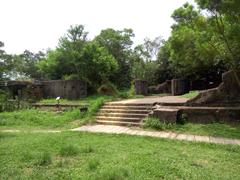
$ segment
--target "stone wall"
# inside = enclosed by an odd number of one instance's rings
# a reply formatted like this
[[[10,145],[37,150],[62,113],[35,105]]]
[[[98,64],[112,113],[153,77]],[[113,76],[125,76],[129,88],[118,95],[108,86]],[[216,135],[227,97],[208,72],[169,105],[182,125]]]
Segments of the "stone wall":
[[[163,83],[159,84],[156,86],[150,86],[148,89],[149,93],[154,94],[164,94],[162,93],[167,94],[171,94],[171,80],[168,80]]]
[[[156,86],[150,86],[148,89],[149,93],[154,94],[161,94],[165,93],[166,94],[170,94],[175,96],[176,95],[181,95],[189,92],[190,88],[190,82],[184,79],[171,79],[173,80],[168,80],[163,83]]]
[[[42,84],[43,90],[43,94],[44,98],[55,98],[59,96],[62,98],[71,99],[76,99],[84,97],[88,96],[87,95],[87,84],[79,80],[52,80],[50,81],[43,81]]]
[[[148,86],[147,81],[142,80],[138,80],[138,79],[134,81],[135,94],[138,95],[147,95],[148,93]]]
[[[190,86],[189,81],[188,81],[184,79],[172,79],[171,82],[171,93],[174,97],[176,95],[181,95],[189,92]]]
[[[222,83],[216,88],[211,89],[203,91],[200,92],[198,96],[192,99],[187,102],[187,105],[192,106],[236,106],[240,105],[240,71],[228,71],[222,75]]]

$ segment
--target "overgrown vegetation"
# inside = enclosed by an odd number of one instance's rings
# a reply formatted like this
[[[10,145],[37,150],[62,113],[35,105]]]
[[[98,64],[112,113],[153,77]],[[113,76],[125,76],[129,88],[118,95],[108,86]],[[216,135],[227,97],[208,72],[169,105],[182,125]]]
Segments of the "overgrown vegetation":
[[[79,126],[85,123],[94,121],[94,117],[104,102],[114,99],[112,96],[90,96],[81,100],[77,100],[71,101],[62,99],[60,103],[81,104],[88,105],[88,112],[82,112],[77,108],[59,113],[52,111],[41,110],[32,108],[30,109],[25,109],[17,111],[9,112],[4,112],[0,113],[0,128],[69,128]],[[48,99],[46,100],[42,100],[41,103],[45,103],[47,104],[51,103],[56,104],[56,99]]]
[[[176,123],[167,123],[157,118],[151,117],[146,118],[144,121],[143,128],[144,128],[163,131],[170,131],[180,133],[208,136],[218,137],[233,138],[240,139],[240,132],[239,134],[240,129],[240,125],[234,125],[236,126],[225,124],[217,123],[201,124],[197,124],[189,123],[186,118],[184,114],[183,114],[180,120]]]
[[[92,39],[87,38],[88,33],[83,25],[71,26],[67,31],[65,36],[59,38],[59,43],[56,49],[51,49],[45,54],[41,52],[35,53],[26,50],[21,54],[15,55],[6,53],[3,49],[4,43],[0,41],[0,79],[59,79],[81,79],[88,83],[90,92],[96,92],[99,87],[109,81],[115,85],[119,89],[124,89],[129,88],[132,80],[136,78],[146,79],[150,85],[155,85],[172,78],[184,78],[192,80],[204,80],[204,82],[217,82],[221,81],[221,73],[230,69],[239,69],[239,64],[240,34],[238,31],[240,27],[239,19],[240,5],[238,0],[227,1],[195,0],[197,6],[195,7],[188,3],[177,9],[172,13],[172,17],[175,22],[172,26],[172,31],[170,37],[165,40],[160,36],[153,39],[145,38],[144,43],[133,47],[133,40],[134,34],[132,29],[115,30],[110,28],[102,30],[99,35]]]
[[[7,91],[3,90],[0,89],[0,112],[8,111],[9,112],[16,110],[24,109],[29,108],[31,107],[30,103],[28,101],[19,99],[14,99],[14,100],[9,98],[9,95]]]
[[[40,134],[36,133],[31,134],[25,133],[0,133],[0,179],[78,179],[82,177],[85,179],[102,179],[106,180],[115,179],[240,179],[239,171],[240,147],[231,145],[222,145],[188,142],[146,137],[142,137],[123,135],[117,135],[97,134],[74,132],[66,132],[64,133],[44,133]],[[91,147],[91,151],[85,151]]]
[[[187,98],[192,98],[196,97],[199,93],[199,91],[190,91],[190,92],[183,95],[181,96]]]
[[[165,122],[166,121],[162,121],[157,118],[153,117],[148,117],[144,119],[144,122],[143,127],[145,128],[149,128],[157,130],[164,130],[171,129],[173,126],[173,124]]]

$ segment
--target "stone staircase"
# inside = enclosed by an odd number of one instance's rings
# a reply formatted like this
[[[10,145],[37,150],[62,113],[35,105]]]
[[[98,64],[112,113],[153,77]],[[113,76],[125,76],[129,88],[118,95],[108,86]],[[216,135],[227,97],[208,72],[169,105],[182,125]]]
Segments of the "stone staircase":
[[[152,104],[132,103],[127,103],[125,104],[121,103],[112,102],[108,103],[105,103],[98,113],[96,118],[96,122],[99,124],[113,125],[130,126],[140,126],[142,122],[143,119],[148,116],[152,109]]]

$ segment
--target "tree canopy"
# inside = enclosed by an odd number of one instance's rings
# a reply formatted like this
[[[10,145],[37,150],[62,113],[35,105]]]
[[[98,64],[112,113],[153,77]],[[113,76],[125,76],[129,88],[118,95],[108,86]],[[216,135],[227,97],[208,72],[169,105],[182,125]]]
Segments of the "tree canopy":
[[[160,36],[153,39],[145,38],[142,44],[134,45],[133,42],[134,34],[132,29],[127,29],[117,30],[110,28],[102,30],[99,35],[92,39],[88,39],[88,33],[83,25],[70,26],[65,35],[59,38],[58,46],[54,49],[50,49],[44,53],[40,51],[38,53],[34,53],[27,50],[22,53],[17,55],[7,54],[3,49],[5,44],[0,41],[0,79],[22,79],[26,78],[39,79],[80,79],[88,83],[91,88],[95,89],[104,83],[110,82],[116,85],[119,89],[129,88],[132,80],[137,78],[147,80],[150,85],[158,84],[172,78],[187,78],[193,80],[212,77],[214,78],[219,77],[221,73],[227,70],[240,68],[240,0],[195,0],[197,7],[187,3],[173,12],[172,17],[174,21],[170,37],[165,40]]]

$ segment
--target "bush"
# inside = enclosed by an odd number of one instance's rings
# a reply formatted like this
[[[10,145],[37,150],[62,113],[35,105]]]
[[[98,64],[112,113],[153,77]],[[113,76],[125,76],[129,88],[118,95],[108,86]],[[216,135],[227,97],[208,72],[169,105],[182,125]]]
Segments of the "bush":
[[[144,123],[143,127],[146,128],[150,128],[158,130],[164,130],[172,128],[173,124],[169,123],[165,123],[167,122],[161,120],[157,118],[151,117],[146,117],[148,118],[144,119]]]
[[[109,82],[109,83],[104,84],[99,87],[97,91],[99,94],[104,95],[108,95],[117,96],[119,93],[115,85]]]
[[[72,145],[69,145],[62,147],[59,152],[60,155],[63,156],[73,156],[77,155],[78,151],[78,148]]]
[[[186,114],[182,113],[178,119],[177,122],[177,124],[179,124],[183,125],[187,123],[188,119]]]
[[[45,152],[41,154],[37,162],[36,161],[36,165],[41,166],[46,166],[52,163],[52,160],[51,155],[47,152]]]
[[[98,161],[95,159],[91,159],[88,163],[88,169],[91,171],[95,170],[100,164],[99,161]]]
[[[10,100],[10,96],[8,92],[0,89],[0,112],[8,111],[9,112],[16,110],[29,108],[30,106],[28,102],[26,101],[21,101],[18,99],[14,100]]]

